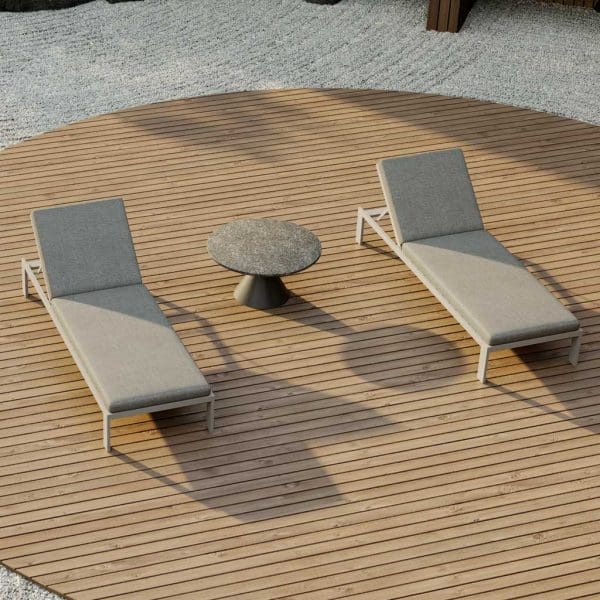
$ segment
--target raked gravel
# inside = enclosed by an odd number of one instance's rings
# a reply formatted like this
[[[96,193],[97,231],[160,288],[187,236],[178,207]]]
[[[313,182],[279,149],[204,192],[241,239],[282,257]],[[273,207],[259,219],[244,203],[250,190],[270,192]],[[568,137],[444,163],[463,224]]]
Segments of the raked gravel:
[[[29,13],[0,13],[0,148],[73,121],[130,106],[174,98],[238,90],[294,87],[356,87],[428,92],[493,100],[555,113],[600,124],[600,14],[592,10],[541,3],[531,0],[478,0],[460,34],[427,32],[424,25],[428,0],[345,0],[334,6],[310,4],[300,0],[151,0],[113,4],[98,0],[70,9]]]
[[[578,8],[538,3],[533,0],[478,0],[460,34],[427,32],[424,25],[428,0],[345,0],[334,6],[315,5],[298,0],[153,0],[114,4],[99,0],[70,9],[32,13],[0,13],[0,148],[43,132],[86,117],[127,107],[169,99],[231,91],[296,87],[359,87],[438,93],[490,100],[546,111],[600,125],[600,13]],[[0,599],[5,600],[45,600],[57,597],[0,566]]]

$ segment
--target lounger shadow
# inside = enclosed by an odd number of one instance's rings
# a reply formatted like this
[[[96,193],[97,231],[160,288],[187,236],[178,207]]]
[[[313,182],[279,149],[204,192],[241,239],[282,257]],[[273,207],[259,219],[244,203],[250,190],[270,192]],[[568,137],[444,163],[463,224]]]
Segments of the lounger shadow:
[[[480,381],[485,382],[490,352],[567,338],[572,340],[569,358],[573,365],[577,364],[582,333],[578,320],[493,236],[485,230],[462,151],[459,148],[380,160],[377,165],[387,208],[375,209],[358,209],[356,241],[362,245],[364,222],[368,223],[390,248],[415,274],[475,340],[481,348],[477,375]],[[390,237],[379,224],[379,220],[388,215],[391,219],[395,240]]]
[[[142,282],[123,202],[120,197],[36,210],[32,211],[32,221],[40,260],[22,260],[22,277],[23,295],[28,298],[30,281],[50,315],[103,413],[104,447],[111,451],[110,426],[113,419],[137,414],[154,412],[197,404],[206,404],[208,430],[212,432],[214,424],[214,396],[210,386],[151,295]],[[37,275],[43,271],[47,292],[46,296]]]

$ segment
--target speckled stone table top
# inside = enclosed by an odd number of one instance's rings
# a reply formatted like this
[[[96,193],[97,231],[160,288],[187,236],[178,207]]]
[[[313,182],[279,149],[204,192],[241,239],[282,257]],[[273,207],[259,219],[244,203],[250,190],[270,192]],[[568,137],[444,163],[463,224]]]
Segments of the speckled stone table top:
[[[208,251],[215,261],[228,269],[244,274],[271,277],[279,277],[298,272],[314,264],[321,256],[321,245],[317,236],[306,228],[290,222],[272,219],[246,219],[233,221],[217,228],[208,240]]]

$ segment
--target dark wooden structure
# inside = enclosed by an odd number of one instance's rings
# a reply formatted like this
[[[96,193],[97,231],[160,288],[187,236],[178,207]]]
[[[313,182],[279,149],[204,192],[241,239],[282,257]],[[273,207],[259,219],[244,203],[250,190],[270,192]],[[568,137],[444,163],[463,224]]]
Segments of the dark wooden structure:
[[[570,6],[574,6],[588,8],[599,8],[597,0],[548,0],[550,1],[561,4]]]
[[[466,99],[376,91],[288,90],[218,95],[154,104],[97,117],[40,136],[0,152],[0,561],[73,600],[394,600],[565,600],[598,598],[600,532],[600,128],[551,115]],[[37,256],[29,216],[33,208],[117,195],[124,197],[144,281],[215,389],[217,426],[213,436],[206,433],[202,407],[133,417],[115,423],[112,456],[102,449],[102,418],[97,405],[44,308],[21,294],[19,258]],[[353,242],[357,205],[374,208],[384,203],[374,164],[378,158],[458,146],[464,151],[486,226],[579,318],[584,331],[581,359],[576,369],[566,362],[566,342],[497,353],[490,365],[488,386],[475,380],[479,347],[412,273],[370,233],[363,248]],[[247,216],[270,216],[306,225],[320,237],[324,251],[318,264],[288,279],[295,296],[283,307],[266,312],[241,307],[231,296],[240,276],[215,264],[206,251],[207,237],[221,223]]]
[[[445,32],[458,32],[476,0],[430,0],[427,21],[427,29]],[[600,0],[550,0],[565,5],[600,9]]]
[[[445,32],[457,32],[462,25],[475,0],[430,0],[427,22],[427,29]]]

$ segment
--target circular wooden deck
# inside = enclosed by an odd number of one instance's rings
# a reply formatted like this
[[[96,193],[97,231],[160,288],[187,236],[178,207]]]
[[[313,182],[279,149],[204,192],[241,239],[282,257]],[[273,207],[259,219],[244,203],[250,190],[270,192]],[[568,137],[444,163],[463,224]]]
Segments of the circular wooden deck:
[[[73,599],[326,599],[575,598],[598,593],[600,533],[599,341],[600,259],[600,128],[515,108],[455,98],[367,91],[287,90],[204,97],[140,107],[78,123],[0,152],[1,238],[0,560],[28,577]],[[28,216],[32,208],[112,196],[124,197],[144,279],[216,391],[216,434],[207,436],[202,410],[190,409],[115,422],[113,457],[102,451],[100,412],[43,307],[20,296],[19,258],[37,256]],[[354,246],[355,207],[380,207],[382,198],[374,166],[377,158],[456,146],[464,150],[486,225],[580,319],[585,332],[580,365],[575,369],[566,360],[566,343],[493,355],[487,387],[476,382],[477,346],[416,278],[368,233],[372,248]],[[323,242],[323,257],[313,268],[285,280],[296,295],[286,306],[265,313],[240,306],[231,298],[238,276],[214,264],[206,253],[206,239],[217,226],[235,217],[276,216],[310,227]]]

